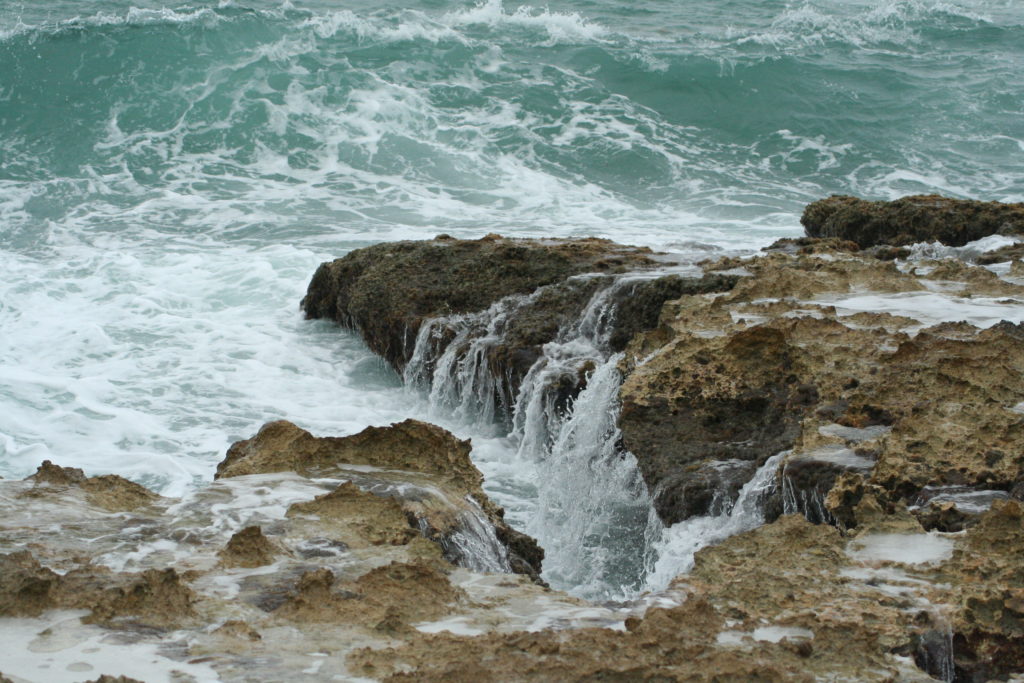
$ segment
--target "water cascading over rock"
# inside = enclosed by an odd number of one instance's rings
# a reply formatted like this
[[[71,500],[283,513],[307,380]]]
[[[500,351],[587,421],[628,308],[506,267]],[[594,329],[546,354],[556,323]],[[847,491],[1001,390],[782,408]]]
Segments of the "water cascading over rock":
[[[661,521],[653,514],[647,489],[632,454],[623,448],[617,421],[622,350],[638,331],[656,325],[663,301],[686,294],[724,290],[735,284],[735,276],[687,277],[661,270],[649,252],[598,240],[530,241],[489,238],[473,242],[448,240],[375,246],[320,267],[302,304],[309,317],[327,316],[356,329],[400,371],[408,385],[419,386],[429,397],[431,408],[484,431],[506,433],[521,464],[532,469],[537,488],[535,511],[525,526],[546,548],[545,576],[555,584],[595,596],[623,596],[640,590],[652,561],[650,541],[660,535]],[[363,309],[367,289],[406,270],[417,274],[409,281],[392,282],[379,298],[385,305],[371,321]],[[484,279],[471,302],[462,296],[459,278],[474,274]],[[558,260],[557,273],[540,271],[538,264]],[[398,330],[397,336],[379,337],[380,329]],[[480,298],[482,291],[498,297],[490,303]],[[400,306],[388,306],[404,293]],[[527,284],[524,273],[535,274]]]

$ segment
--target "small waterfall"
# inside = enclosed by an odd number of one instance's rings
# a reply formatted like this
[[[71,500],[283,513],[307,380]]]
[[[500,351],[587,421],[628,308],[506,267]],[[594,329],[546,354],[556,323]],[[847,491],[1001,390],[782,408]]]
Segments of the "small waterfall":
[[[489,364],[489,351],[501,343],[510,318],[521,308],[534,300],[541,290],[531,295],[506,297],[482,312],[439,317],[426,320],[418,331],[412,355],[403,372],[405,385],[421,388],[429,392],[429,403],[432,410],[453,417],[458,421],[475,424],[485,428],[497,422],[505,422],[512,409],[509,382],[504,378],[496,378]]]
[[[623,449],[617,424],[621,353],[612,353],[609,342],[614,328],[617,293],[623,288],[661,273],[625,275],[596,290],[576,317],[564,324],[521,378],[496,373],[490,359],[505,345],[505,334],[517,314],[543,294],[544,287],[530,295],[504,298],[482,313],[441,317],[423,323],[404,375],[406,383],[428,393],[431,410],[456,419],[486,433],[500,432],[515,451],[516,466],[528,471],[537,494],[524,528],[546,549],[543,577],[554,586],[591,599],[629,599],[643,591],[664,589],[675,576],[692,568],[694,552],[710,544],[763,524],[765,498],[778,492],[777,472],[785,453],[770,457],[741,491],[734,505],[723,493],[707,516],[692,518],[665,529],[653,508],[652,500],[632,454]],[[796,500],[787,500],[786,507],[796,507]]]
[[[509,561],[507,548],[498,540],[493,526],[488,520],[484,512],[472,497],[466,496],[465,500],[470,509],[459,514],[456,530],[442,540],[442,546],[445,557],[458,566],[476,571],[509,573],[513,571]]]
[[[653,546],[658,555],[648,579],[648,587],[653,590],[665,589],[675,576],[692,568],[695,553],[705,547],[739,533],[756,528],[765,522],[764,501],[777,487],[779,465],[789,451],[785,451],[769,458],[742,488],[736,501],[729,511],[724,513],[690,518],[667,528],[662,536]]]
[[[534,512],[525,529],[545,547],[544,577],[553,585],[590,598],[609,599],[630,597],[642,589],[649,560],[649,540],[661,530],[634,457],[621,449],[616,423],[618,390],[622,380],[617,366],[623,355],[611,353],[608,342],[614,321],[615,293],[620,288],[657,275],[647,274],[622,277],[597,290],[576,317],[562,327],[521,379],[514,397],[512,377],[497,375],[490,363],[491,354],[504,343],[504,334],[513,316],[543,293],[544,287],[529,296],[506,297],[482,313],[441,317],[425,322],[420,328],[413,353],[404,373],[406,383],[428,392],[430,408],[483,430],[502,429],[524,467],[531,467],[538,494]]]
[[[817,488],[801,489],[794,485],[792,479],[788,476],[784,464],[781,479],[781,488],[783,508],[783,514],[801,514],[809,521],[816,524],[822,523],[835,525],[836,521],[825,504],[825,494]]]

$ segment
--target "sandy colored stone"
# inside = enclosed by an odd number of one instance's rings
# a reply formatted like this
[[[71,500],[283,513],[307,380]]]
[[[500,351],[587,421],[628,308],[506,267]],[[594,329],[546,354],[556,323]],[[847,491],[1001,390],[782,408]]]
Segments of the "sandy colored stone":
[[[259,526],[249,526],[233,534],[226,545],[219,553],[221,563],[226,567],[234,567],[253,568],[273,563],[275,555],[279,552],[263,533]]]
[[[47,460],[40,465],[35,474],[31,475],[28,479],[36,484],[62,488],[75,486],[81,489],[90,503],[110,512],[130,511],[154,501],[159,497],[144,487],[117,475],[105,475],[86,477],[81,468],[70,468],[62,467]]]
[[[57,605],[57,590],[61,577],[49,569],[41,566],[29,550],[0,555],[0,615],[17,617],[24,616],[36,616]]]
[[[436,426],[415,420],[407,420],[387,427],[370,427],[355,435],[343,437],[316,437],[286,420],[265,424],[254,438],[234,443],[218,467],[216,478],[273,472],[292,471],[308,477],[337,474],[337,468],[349,465],[368,466],[429,476],[433,484],[448,491],[452,500],[461,501],[468,495],[481,508],[494,526],[497,537],[507,548],[512,569],[538,579],[544,553],[533,539],[513,529],[503,521],[504,511],[487,497],[482,488],[483,476],[470,459],[471,444]],[[370,536],[391,543],[408,537],[407,524],[399,524],[391,503],[361,496],[350,487],[337,490],[333,496],[322,497],[316,505],[339,514],[356,514],[372,518],[367,523],[355,521],[352,531],[368,541]],[[439,542],[453,532],[458,519],[450,506],[440,507],[437,501],[406,501],[401,505],[406,516],[425,523],[425,533]],[[293,514],[312,509],[299,506]],[[368,507],[362,512],[355,512],[363,503]]]
[[[352,582],[338,582],[333,572],[326,568],[309,571],[301,576],[288,598],[273,614],[280,619],[297,622],[336,623],[353,623],[391,635],[410,632],[409,625],[414,622],[435,619],[451,613],[458,602],[466,600],[465,593],[451,585],[446,576],[431,564],[393,562],[372,570]]]
[[[842,505],[845,525],[855,524],[851,511],[859,500],[838,492],[829,506],[824,501],[840,476],[848,471],[863,475],[881,504],[907,503],[925,486],[965,486],[1008,490],[1024,476],[1024,461],[1014,456],[1024,445],[1024,420],[1009,408],[1024,400],[1024,334],[1019,326],[1004,322],[984,331],[965,323],[944,323],[922,330],[914,319],[877,312],[840,316],[827,300],[860,292],[896,293],[926,290],[923,278],[890,264],[829,248],[812,254],[775,252],[749,259],[724,259],[704,265],[709,272],[749,272],[727,293],[683,297],[664,306],[659,328],[634,338],[620,367],[626,376],[620,392],[623,443],[636,457],[662,519],[669,523],[707,512],[724,494],[731,499],[765,459],[787,450],[786,485],[802,491],[801,512],[835,524]],[[1024,302],[1024,289],[979,268],[944,260],[930,263],[928,277],[962,296],[977,289]],[[850,440],[836,431],[837,426],[858,430],[885,428],[877,436]],[[827,456],[840,451],[849,453],[848,465]]]
[[[196,597],[194,593],[182,580],[181,576],[172,567],[162,570],[148,569],[130,578],[121,585],[106,589],[89,602],[92,614],[84,619],[84,623],[95,623],[112,626],[123,621],[145,624],[151,626],[171,628],[176,627],[195,618],[196,614],[193,607]]]
[[[250,625],[242,620],[235,619],[227,621],[213,631],[214,634],[228,638],[238,639],[246,641],[261,641],[263,636]]]
[[[395,498],[387,498],[363,491],[350,482],[346,482],[331,492],[317,497],[311,501],[296,503],[288,508],[287,517],[304,515],[317,517],[320,525],[330,537],[342,542],[351,547],[365,547],[369,545],[405,545],[418,535],[417,530],[410,526],[410,521],[400,503]]]
[[[1018,501],[996,502],[977,524],[966,532],[964,542],[954,551],[952,559],[946,564],[943,579],[949,581],[954,595],[953,623],[955,660],[959,670],[970,672],[978,680],[995,679],[1014,673],[1024,672],[1024,532],[1024,511]]]
[[[714,681],[739,680],[776,681],[813,681],[813,677],[801,670],[801,658],[780,645],[764,644],[745,652],[717,648],[714,641],[723,618],[707,602],[694,598],[678,608],[650,610],[644,618],[629,621],[625,632],[605,629],[583,629],[568,631],[517,632],[470,637],[447,634],[414,634],[403,647],[356,651],[349,658],[350,668],[362,675],[388,681],[571,681],[616,681],[661,680]]]

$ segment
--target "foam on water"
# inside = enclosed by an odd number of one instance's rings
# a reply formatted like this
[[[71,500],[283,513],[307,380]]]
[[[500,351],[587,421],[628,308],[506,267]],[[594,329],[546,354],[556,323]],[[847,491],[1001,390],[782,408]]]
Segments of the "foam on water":
[[[201,681],[219,681],[217,673],[206,664],[181,661],[167,657],[161,645],[135,642],[118,642],[117,635],[102,627],[82,624],[80,618],[87,615],[88,611],[52,611],[39,618],[4,618],[4,673],[17,679],[53,683],[77,683],[105,674],[115,677],[122,676],[145,681],[178,680],[185,676]]]

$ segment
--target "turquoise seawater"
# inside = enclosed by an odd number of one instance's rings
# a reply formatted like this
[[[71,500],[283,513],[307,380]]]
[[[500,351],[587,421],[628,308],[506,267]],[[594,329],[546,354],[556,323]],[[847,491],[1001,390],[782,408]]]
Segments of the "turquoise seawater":
[[[510,2],[237,0],[183,4],[143,0],[1,2],[0,14],[0,477],[25,477],[45,458],[94,473],[117,472],[174,495],[203,483],[232,440],[251,436],[264,420],[288,418],[318,433],[350,433],[367,426],[425,414],[422,402],[352,336],[325,324],[304,322],[296,306],[317,263],[381,240],[426,238],[442,232],[464,237],[596,235],[682,253],[754,249],[782,236],[800,235],[799,214],[806,203],[835,192],[881,199],[926,192],[1004,201],[1024,201],[1024,6],[1017,0],[635,0],[557,0],[542,6]],[[475,443],[490,489],[517,522],[528,521],[538,490],[498,437],[449,423]]]

